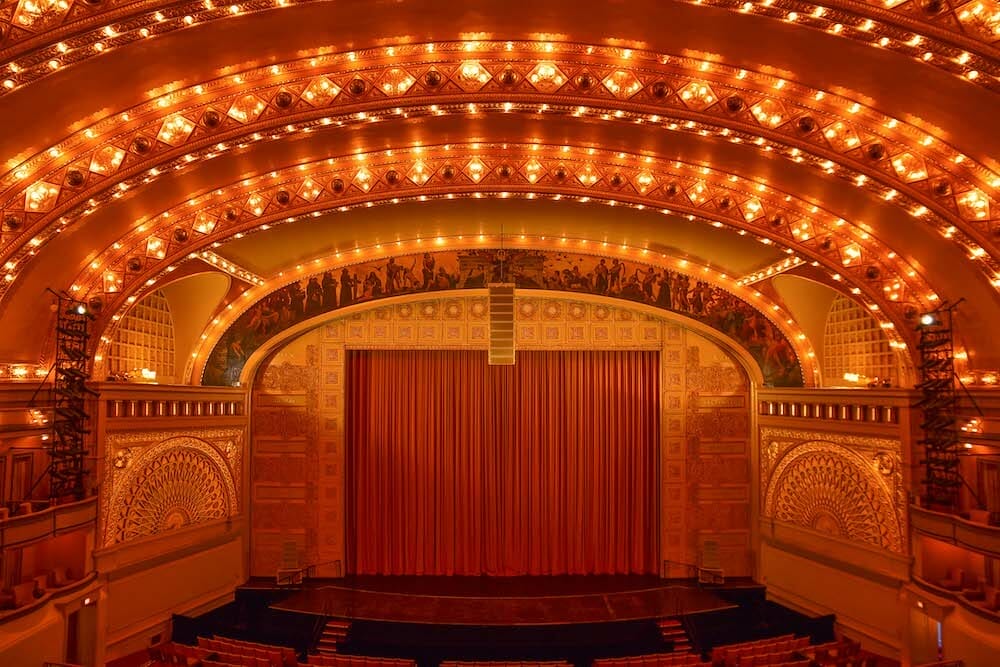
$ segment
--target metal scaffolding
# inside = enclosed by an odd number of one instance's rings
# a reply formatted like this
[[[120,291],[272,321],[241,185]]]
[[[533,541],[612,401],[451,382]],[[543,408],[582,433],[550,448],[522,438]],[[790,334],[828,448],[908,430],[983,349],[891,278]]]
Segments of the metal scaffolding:
[[[55,293],[57,297],[56,352],[53,368],[54,375],[50,393],[53,416],[49,451],[50,459],[49,467],[50,499],[56,501],[70,496],[81,500],[86,494],[84,486],[85,468],[87,425],[89,418],[86,408],[87,396],[97,396],[96,392],[86,387],[85,382],[89,376],[87,347],[90,336],[89,325],[94,318],[85,304],[63,293]]]
[[[960,488],[963,484],[959,468],[958,399],[954,366],[954,351],[952,329],[953,304],[922,316],[918,330],[920,336],[918,344],[921,380],[917,387],[923,396],[915,406],[923,410],[924,419],[921,425],[924,435],[918,443],[924,450],[920,463],[924,468],[924,505],[950,511],[957,511]]]

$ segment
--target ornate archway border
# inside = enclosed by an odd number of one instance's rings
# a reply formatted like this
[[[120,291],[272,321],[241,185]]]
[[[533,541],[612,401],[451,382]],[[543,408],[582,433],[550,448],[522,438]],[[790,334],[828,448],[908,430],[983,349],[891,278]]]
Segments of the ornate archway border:
[[[276,5],[245,0],[225,6],[190,0],[186,3],[157,8],[156,2],[135,4],[131,12],[117,1],[89,7],[78,2],[70,19],[67,11],[18,12],[16,24],[12,14],[0,16],[0,34],[14,44],[4,50],[6,55],[17,59],[18,65],[10,69],[0,91],[1,95],[41,80],[64,67],[98,57],[153,37],[164,36],[194,26],[201,26],[262,12],[274,11],[303,4],[310,0],[276,0]],[[968,11],[958,12],[956,7],[945,7],[946,11],[927,11],[925,17],[915,13],[905,1],[868,4],[831,0],[826,3],[830,9],[795,0],[786,0],[780,3],[732,0],[688,0],[692,4],[791,22],[841,38],[892,50],[910,57],[920,56],[917,63],[936,68],[994,90],[1000,73],[993,59],[997,48],[992,44],[989,24],[981,25],[977,16]],[[954,55],[964,48],[964,55]]]
[[[886,142],[882,134],[895,132],[900,122],[893,119],[866,119],[857,103],[841,115],[812,111],[804,107],[792,113],[784,109],[801,106],[789,91],[798,85],[764,76],[759,84],[770,84],[770,92],[731,87],[745,85],[746,72],[705,62],[710,66],[710,75],[696,70],[689,73],[692,78],[666,84],[666,93],[659,98],[655,97],[656,78],[640,67],[628,66],[611,71],[608,64],[591,65],[592,73],[585,66],[582,70],[594,83],[585,90],[567,83],[569,76],[565,74],[561,90],[531,90],[541,100],[552,100],[550,114],[590,115],[613,122],[649,122],[654,125],[665,124],[673,118],[670,128],[754,143],[762,150],[773,151],[799,163],[808,156],[809,163],[826,171],[832,170],[853,181],[860,188],[880,183],[873,193],[907,209],[940,229],[947,238],[966,247],[972,260],[983,265],[982,270],[992,279],[999,269],[991,259],[992,237],[983,225],[989,219],[980,217],[980,208],[973,214],[950,199],[972,193],[966,204],[984,204],[989,212],[989,190],[967,189],[967,173],[953,184],[945,182],[942,191],[929,194],[930,182],[938,174],[967,170],[973,162],[964,156],[943,154],[924,164],[942,143],[927,134],[922,141],[908,135],[905,142]],[[73,155],[64,148],[52,147],[43,157],[46,165],[56,162],[62,165],[56,172],[46,175],[18,168],[11,186],[36,188],[35,194],[42,195],[39,184],[69,192],[74,189],[59,185],[70,181],[69,171],[76,169],[78,177],[93,182],[73,194],[62,197],[59,206],[72,202],[80,204],[71,211],[60,209],[44,212],[49,203],[36,213],[30,211],[22,214],[30,223],[10,239],[21,247],[9,246],[4,251],[6,263],[16,268],[31,260],[42,244],[65,225],[86,214],[107,197],[118,197],[129,188],[200,159],[217,155],[238,145],[292,132],[322,130],[324,124],[333,123],[334,119],[323,114],[330,111],[305,102],[296,105],[295,98],[309,92],[308,77],[300,83],[292,82],[273,83],[273,75],[268,74],[267,86],[254,88],[257,100],[273,112],[260,114],[260,120],[247,123],[242,132],[222,131],[213,139],[194,121],[205,115],[213,102],[200,101],[196,109],[158,109],[155,105],[150,127],[138,132],[144,138],[147,154],[156,145],[151,160],[132,147],[133,139],[108,137],[106,146],[93,147],[104,142],[88,138],[85,145],[91,150],[84,155]],[[459,74],[453,63],[446,67],[442,64],[440,74],[454,79],[450,93],[443,96],[444,106],[420,104],[414,106],[408,101],[392,96],[367,99],[365,94],[350,96],[344,93],[334,97],[347,101],[346,109],[356,106],[362,111],[336,118],[335,125],[367,122],[376,119],[388,119],[401,112],[402,116],[466,111],[462,100],[466,98],[482,103],[471,103],[478,114],[494,111],[488,102],[492,93],[478,85],[473,89],[462,88]],[[705,85],[719,87],[719,99],[733,89],[748,98],[730,95],[740,103],[736,110],[723,110],[718,98],[704,110],[700,103],[674,101],[675,112],[663,108],[663,99],[683,98],[683,82],[689,80],[693,86],[700,75]],[[377,89],[378,85],[393,69],[380,66],[371,72],[355,70],[358,65],[351,61],[349,70],[333,76],[339,82],[336,86],[338,92],[352,80],[367,81],[365,91]],[[168,145],[162,141],[154,141],[149,137],[162,135],[165,121],[185,117],[184,112],[193,117],[184,122],[190,126],[179,146]],[[620,88],[619,84],[598,81],[605,70],[613,72],[607,76],[623,76],[622,81],[634,81],[651,89],[636,93],[613,95],[609,91]],[[799,124],[786,121],[804,111],[814,131],[822,127],[825,138],[814,140],[804,136],[812,133],[793,127]],[[515,102],[492,102],[498,112],[525,111],[551,106],[546,102],[539,107],[520,101]],[[893,169],[876,159],[864,159],[862,147],[877,145],[882,155],[893,159]],[[500,67],[516,64],[525,71],[518,74],[518,81],[529,73],[532,62],[519,64],[502,61],[492,64],[484,60],[496,70],[488,75],[496,78]],[[410,88],[420,88],[414,102],[433,92],[414,84],[414,75],[407,74]],[[10,201],[22,205],[34,196],[25,190]],[[737,84],[726,84],[713,70],[721,68],[726,71],[721,74],[733,77]],[[582,114],[577,102],[589,100],[598,105]],[[980,169],[976,179],[995,183],[999,180],[995,174],[991,177]],[[14,269],[7,266],[6,283],[17,278]],[[421,64],[414,69],[415,76],[428,70],[426,65]],[[222,106],[229,108],[243,98],[234,97]],[[420,46],[408,45],[397,48],[400,53]],[[241,125],[231,118],[220,126],[224,130],[228,121],[237,128]],[[290,95],[288,104],[282,106],[281,95]],[[136,172],[143,165],[155,167],[145,172]],[[914,154],[918,154],[913,169],[908,166]],[[321,72],[310,80],[327,80]],[[47,230],[39,230],[37,225],[46,221]],[[502,96],[507,92],[500,88],[493,97]],[[768,118],[781,118],[777,127]],[[283,111],[292,115],[279,121]],[[835,169],[838,164],[847,167],[846,171]],[[518,98],[530,91],[516,91]],[[1000,207],[994,203],[991,210],[995,213]],[[285,126],[279,125],[290,120],[296,121]],[[250,132],[260,124],[260,132]],[[236,79],[243,81],[243,75],[236,75]],[[442,92],[449,86],[442,83]],[[696,117],[697,122],[684,120]],[[581,45],[561,45],[576,48]],[[184,147],[189,138],[192,144]],[[647,66],[661,66],[653,62]],[[580,65],[572,65],[575,72]],[[911,177],[919,172],[922,177]],[[569,61],[562,66],[570,68]],[[87,137],[97,137],[94,132]]]

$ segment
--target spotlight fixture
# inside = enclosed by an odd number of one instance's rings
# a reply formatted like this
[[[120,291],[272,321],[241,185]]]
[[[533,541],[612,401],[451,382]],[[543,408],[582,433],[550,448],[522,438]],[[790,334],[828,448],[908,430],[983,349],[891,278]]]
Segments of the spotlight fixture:
[[[920,316],[919,322],[923,326],[933,326],[940,323],[940,321],[935,313],[925,313]]]

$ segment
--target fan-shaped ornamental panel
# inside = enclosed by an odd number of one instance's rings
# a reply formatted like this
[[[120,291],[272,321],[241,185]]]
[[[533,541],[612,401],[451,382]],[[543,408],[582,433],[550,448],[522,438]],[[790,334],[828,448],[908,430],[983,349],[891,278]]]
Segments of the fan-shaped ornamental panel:
[[[125,478],[118,483],[112,501],[106,543],[118,543],[230,516],[236,513],[236,496],[233,478],[223,457],[209,444],[196,438],[176,437],[162,442],[143,452],[139,461],[132,462],[127,468]]]
[[[764,512],[765,516],[896,552],[902,552],[902,532],[890,488],[870,462],[847,448],[830,442],[806,442],[791,449],[778,461],[766,491]]]

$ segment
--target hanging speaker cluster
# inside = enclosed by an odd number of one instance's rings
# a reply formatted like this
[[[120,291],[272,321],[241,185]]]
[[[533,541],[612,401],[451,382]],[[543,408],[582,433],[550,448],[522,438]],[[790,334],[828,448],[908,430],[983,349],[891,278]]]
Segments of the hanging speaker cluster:
[[[488,364],[493,365],[513,365],[515,361],[514,338],[514,291],[515,285],[511,283],[490,283],[489,288],[490,340]]]

